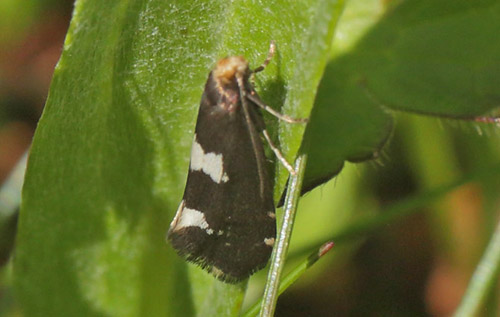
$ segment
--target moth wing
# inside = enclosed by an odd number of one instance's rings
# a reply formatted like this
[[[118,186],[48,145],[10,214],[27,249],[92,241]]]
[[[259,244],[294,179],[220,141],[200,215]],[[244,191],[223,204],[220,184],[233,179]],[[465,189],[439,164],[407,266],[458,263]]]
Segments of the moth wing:
[[[168,233],[168,238],[178,253],[189,261],[196,263],[211,272],[220,279],[229,282],[239,282],[265,266],[271,253],[276,233],[276,228],[271,181],[267,174],[266,160],[258,128],[264,123],[254,121],[262,119],[255,105],[249,104],[253,126],[249,128],[241,106],[229,111],[219,106],[220,101],[214,102],[210,95],[210,87],[207,87],[203,96],[197,121],[191,156],[190,168],[182,203]],[[254,146],[251,139],[253,133],[259,142]],[[257,160],[264,167],[259,174]]]

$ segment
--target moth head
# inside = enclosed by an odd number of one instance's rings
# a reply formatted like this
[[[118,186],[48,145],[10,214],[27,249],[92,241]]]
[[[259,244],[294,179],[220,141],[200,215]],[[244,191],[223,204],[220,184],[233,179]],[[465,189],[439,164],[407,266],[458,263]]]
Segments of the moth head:
[[[246,79],[250,74],[248,63],[244,57],[240,56],[232,56],[219,60],[213,72],[214,77],[218,80],[224,85],[227,85],[231,83],[234,83],[237,78]]]

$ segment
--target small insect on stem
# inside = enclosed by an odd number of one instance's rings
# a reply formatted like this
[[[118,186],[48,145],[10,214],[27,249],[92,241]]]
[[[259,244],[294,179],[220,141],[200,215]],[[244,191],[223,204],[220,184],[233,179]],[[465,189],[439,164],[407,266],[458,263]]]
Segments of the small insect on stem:
[[[271,254],[276,234],[276,229],[272,182],[267,172],[268,168],[260,135],[261,133],[279,160],[291,174],[297,173],[274,144],[265,128],[265,124],[259,109],[263,109],[281,120],[291,123],[304,123],[308,120],[291,118],[276,111],[261,101],[249,78],[256,73],[263,71],[270,62],[276,49],[275,43],[271,42],[268,56],[262,64],[252,71],[243,56],[234,56],[221,59],[209,75],[204,90],[199,110],[191,153],[190,166],[183,198],[168,231],[167,238],[179,255],[209,271],[220,280],[231,283],[239,282],[265,266]]]

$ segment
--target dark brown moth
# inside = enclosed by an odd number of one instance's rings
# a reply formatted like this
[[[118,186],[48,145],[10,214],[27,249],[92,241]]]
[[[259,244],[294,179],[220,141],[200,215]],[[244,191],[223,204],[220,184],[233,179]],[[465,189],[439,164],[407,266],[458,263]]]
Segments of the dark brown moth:
[[[261,66],[251,71],[244,56],[234,56],[221,59],[210,73],[202,96],[191,153],[191,159],[187,181],[183,198],[168,231],[167,238],[179,255],[191,262],[198,264],[224,282],[235,283],[245,279],[265,266],[271,254],[276,234],[276,226],[272,183],[268,173],[267,161],[264,152],[261,135],[265,138],[277,156],[291,173],[295,172],[271,141],[267,131],[259,108],[264,109],[279,118],[288,122],[304,122],[278,113],[261,101],[250,81],[252,74],[263,70],[269,62],[276,48],[272,42],[269,55]]]

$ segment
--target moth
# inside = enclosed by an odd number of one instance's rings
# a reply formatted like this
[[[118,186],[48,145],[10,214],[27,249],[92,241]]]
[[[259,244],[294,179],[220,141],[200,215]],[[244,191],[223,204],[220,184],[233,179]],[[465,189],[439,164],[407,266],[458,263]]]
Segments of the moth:
[[[262,135],[278,158],[291,173],[296,173],[273,143],[265,127],[260,108],[283,120],[292,123],[304,122],[304,119],[295,119],[279,113],[263,103],[257,94],[251,81],[252,75],[265,69],[275,52],[275,43],[271,42],[268,57],[261,66],[251,71],[245,58],[241,56],[233,56],[219,60],[214,68],[209,74],[201,100],[192,146],[189,170],[184,195],[167,234],[167,239],[180,256],[191,262],[196,263],[224,282],[236,283],[245,279],[265,266],[271,254],[276,234],[276,225],[272,183],[268,173],[268,168],[261,137]]]

